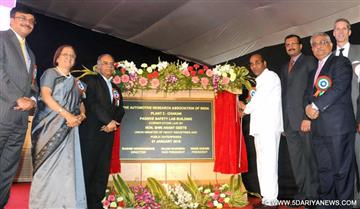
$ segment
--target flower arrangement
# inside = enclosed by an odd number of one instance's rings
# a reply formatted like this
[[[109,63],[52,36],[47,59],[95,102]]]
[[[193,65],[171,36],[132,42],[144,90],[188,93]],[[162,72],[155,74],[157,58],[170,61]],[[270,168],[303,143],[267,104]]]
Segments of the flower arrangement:
[[[115,199],[120,201],[125,204],[117,207],[120,207],[124,206],[142,209],[193,209],[218,208],[241,207],[247,205],[247,191],[244,189],[240,175],[233,175],[230,179],[230,183],[221,185],[212,185],[198,186],[188,175],[188,181],[173,185],[165,184],[160,184],[160,182],[153,178],[147,178],[147,187],[139,186],[135,186],[129,187],[119,175],[114,176],[114,193],[110,193],[112,202]],[[106,205],[108,209],[111,207],[111,203],[109,199],[109,194],[103,200],[104,209]]]
[[[233,92],[240,92],[244,87],[251,90],[251,85],[254,81],[246,68],[228,64],[218,65],[213,68],[203,65],[197,64],[191,65],[188,63],[179,61],[170,63],[168,62],[159,60],[158,64],[150,64],[142,63],[138,68],[135,63],[126,60],[114,63],[115,71],[112,82],[117,85],[123,92],[127,92],[134,95],[138,90],[150,90],[150,89],[167,92],[174,92],[184,90],[197,89],[212,90],[215,92],[226,90]],[[94,67],[92,71],[86,68],[82,70],[83,74],[81,77],[88,74],[93,74],[97,67]]]
[[[104,209],[124,209],[122,208],[126,205],[125,204],[123,197],[115,193],[115,191],[107,189],[105,195],[104,199],[102,200],[102,204]]]

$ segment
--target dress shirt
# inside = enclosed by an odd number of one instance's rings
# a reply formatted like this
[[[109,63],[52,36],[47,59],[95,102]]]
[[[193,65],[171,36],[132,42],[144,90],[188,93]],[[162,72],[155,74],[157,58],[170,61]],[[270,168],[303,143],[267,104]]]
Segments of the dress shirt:
[[[106,77],[104,77],[100,72],[101,77],[102,76],[106,83],[108,87],[108,90],[110,94],[111,100],[111,104],[113,101],[113,90],[111,82],[112,78],[111,76],[108,80]]]

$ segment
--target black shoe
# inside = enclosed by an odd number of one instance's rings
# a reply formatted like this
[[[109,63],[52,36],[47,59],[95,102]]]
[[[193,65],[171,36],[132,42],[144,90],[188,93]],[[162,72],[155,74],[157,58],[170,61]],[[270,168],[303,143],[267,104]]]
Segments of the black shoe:
[[[254,205],[254,209],[278,209],[278,206],[272,206],[264,205],[260,203],[259,205]]]

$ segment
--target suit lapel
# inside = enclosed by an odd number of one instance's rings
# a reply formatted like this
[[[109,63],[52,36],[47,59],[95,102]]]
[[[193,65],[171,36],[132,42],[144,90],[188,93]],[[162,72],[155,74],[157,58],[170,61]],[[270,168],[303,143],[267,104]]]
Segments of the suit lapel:
[[[22,53],[19,40],[17,38],[16,34],[10,29],[9,31],[10,39],[13,43],[14,47],[15,45],[16,52],[17,53],[19,58],[19,63],[20,61],[23,67],[22,69],[28,76],[29,74],[29,73],[27,69],[24,57]]]

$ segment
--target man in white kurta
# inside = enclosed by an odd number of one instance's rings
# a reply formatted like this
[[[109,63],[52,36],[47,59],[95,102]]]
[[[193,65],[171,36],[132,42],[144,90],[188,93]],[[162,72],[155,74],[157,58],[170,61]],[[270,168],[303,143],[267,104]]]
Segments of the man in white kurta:
[[[255,54],[250,57],[250,67],[253,73],[257,76],[256,81],[256,90],[250,101],[247,105],[241,104],[239,108],[244,109],[244,114],[250,114],[250,135],[254,136],[256,152],[258,177],[262,199],[263,208],[267,206],[273,206],[277,204],[278,188],[278,155],[280,136],[283,131],[282,109],[281,98],[281,85],[280,80],[277,74],[267,69],[266,61],[259,54]]]

